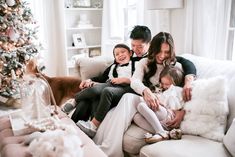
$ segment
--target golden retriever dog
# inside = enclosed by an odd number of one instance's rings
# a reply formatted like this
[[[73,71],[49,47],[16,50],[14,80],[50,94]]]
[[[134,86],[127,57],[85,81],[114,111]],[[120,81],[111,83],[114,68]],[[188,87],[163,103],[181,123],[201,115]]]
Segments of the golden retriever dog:
[[[81,80],[75,77],[66,76],[62,77],[51,77],[44,75],[43,75],[46,79],[48,82],[51,88],[57,105],[60,106],[67,100],[71,98],[74,98],[75,94],[80,91],[79,84],[80,86]]]
[[[26,65],[26,74],[30,74],[41,76],[46,79],[50,86],[52,90],[56,103],[56,105],[60,106],[67,100],[71,98],[74,98],[75,94],[80,91],[79,86],[81,82],[81,81],[79,78],[70,76],[58,77],[51,77],[44,75],[46,74],[41,74],[37,68],[37,64],[36,60],[32,59],[33,60],[29,60]],[[37,74],[39,73],[39,75]]]

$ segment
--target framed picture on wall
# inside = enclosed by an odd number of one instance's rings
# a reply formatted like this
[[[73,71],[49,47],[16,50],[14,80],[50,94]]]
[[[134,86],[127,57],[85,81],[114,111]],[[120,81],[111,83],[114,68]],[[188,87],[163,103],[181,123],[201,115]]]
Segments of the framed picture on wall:
[[[91,0],[74,0],[74,7],[91,7]]]
[[[86,47],[86,45],[85,38],[83,34],[73,34],[72,38],[73,37],[74,46],[77,47],[82,47],[80,48]]]
[[[100,56],[101,54],[101,52],[99,48],[93,48],[95,49],[90,49],[89,53],[89,57],[91,57]]]

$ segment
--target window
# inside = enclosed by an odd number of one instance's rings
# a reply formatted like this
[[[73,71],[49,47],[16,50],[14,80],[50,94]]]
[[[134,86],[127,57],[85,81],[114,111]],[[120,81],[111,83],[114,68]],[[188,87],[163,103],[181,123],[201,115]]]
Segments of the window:
[[[125,23],[124,38],[125,42],[128,42],[129,40],[130,32],[137,23],[137,0],[128,0],[126,1],[127,5],[125,6],[127,6],[125,10]]]
[[[228,30],[227,49],[228,59],[231,59],[229,60],[235,61],[235,0],[231,0],[230,14],[229,25]]]

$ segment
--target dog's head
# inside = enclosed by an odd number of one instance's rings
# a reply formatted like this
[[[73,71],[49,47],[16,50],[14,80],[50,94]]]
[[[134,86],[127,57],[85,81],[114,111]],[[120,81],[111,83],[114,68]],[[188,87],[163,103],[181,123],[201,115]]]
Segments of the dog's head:
[[[25,73],[28,74],[35,74],[39,72],[37,68],[37,61],[34,59],[32,59],[26,62],[26,66]]]
[[[26,62],[26,66],[25,73],[28,74],[34,74],[39,73],[46,68],[44,67],[46,66],[41,66],[36,59],[32,58],[34,59],[31,59],[27,61]]]
[[[79,78],[75,77],[68,76],[60,77],[50,77],[46,75],[42,74],[42,76],[46,79],[50,86],[53,92],[55,99],[57,105],[60,105],[68,99],[74,97],[76,93],[80,91],[79,84],[80,86],[81,81]],[[32,59],[28,61],[27,61],[26,65],[25,74],[32,75],[36,75],[41,72],[38,65],[37,66],[37,61],[36,59]]]

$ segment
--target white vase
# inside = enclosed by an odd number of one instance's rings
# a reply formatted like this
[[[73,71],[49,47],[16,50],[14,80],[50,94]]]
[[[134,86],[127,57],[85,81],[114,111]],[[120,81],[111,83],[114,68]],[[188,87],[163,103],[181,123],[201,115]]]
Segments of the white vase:
[[[15,5],[16,4],[15,0],[6,0],[7,5],[11,7]]]

